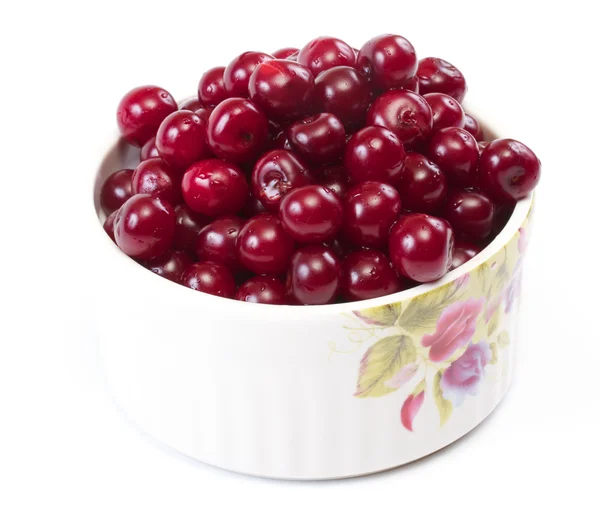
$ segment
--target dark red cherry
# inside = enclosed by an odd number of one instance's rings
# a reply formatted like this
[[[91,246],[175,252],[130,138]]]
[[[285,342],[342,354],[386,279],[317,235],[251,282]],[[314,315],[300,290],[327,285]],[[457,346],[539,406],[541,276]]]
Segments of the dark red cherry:
[[[179,110],[166,117],[161,124],[156,135],[156,147],[161,158],[170,166],[176,169],[184,170],[193,163],[210,156],[210,152],[206,140],[206,123],[195,112],[184,110]]]
[[[492,232],[494,217],[494,206],[491,200],[485,194],[473,191],[455,190],[449,193],[444,211],[444,217],[451,225],[456,235],[478,240],[484,239]]]
[[[241,216],[247,219],[255,216],[262,213],[266,212],[266,208],[254,194],[250,193],[246,202],[246,203],[240,212]]]
[[[287,278],[287,286],[288,294],[298,303],[306,305],[321,305],[330,303],[336,298],[341,282],[341,262],[334,252],[322,245],[308,246],[299,249],[293,254]]]
[[[455,241],[454,246],[452,260],[452,264],[450,270],[456,269],[458,267],[467,262],[480,252],[482,250],[476,244],[468,241],[458,239]]]
[[[155,136],[153,136],[142,146],[140,154],[140,161],[141,161],[155,157],[159,157],[158,151],[156,147],[155,140]]]
[[[276,277],[267,275],[265,276],[256,276],[249,279],[240,286],[235,297],[236,300],[252,303],[279,305],[284,304],[286,299],[286,293],[284,285],[280,279]]]
[[[337,117],[329,113],[321,113],[301,120],[294,123],[287,129],[287,136],[292,149],[309,163],[315,165],[324,165],[333,163],[341,157],[346,143],[346,133],[343,125]]]
[[[419,94],[419,84],[418,79],[416,75],[414,75],[414,76],[407,80],[402,87],[402,89],[404,89],[412,91],[418,94]]]
[[[465,79],[462,73],[454,66],[448,62],[442,59],[433,57],[427,57],[419,61],[418,68],[416,74],[419,80],[419,90],[422,95],[435,92],[443,93],[455,98],[458,102],[462,103],[467,91],[467,87]]]
[[[281,200],[291,190],[298,187],[315,183],[307,166],[291,152],[279,149],[269,151],[257,161],[252,172],[252,185],[253,193],[270,212],[278,212]]]
[[[138,259],[152,259],[158,257],[168,250],[173,242],[175,225],[175,213],[169,203],[157,197],[146,194],[138,194],[128,199],[119,210],[114,223],[116,243],[123,252],[131,257]]]
[[[162,255],[152,260],[143,263],[145,267],[160,276],[177,283],[181,283],[182,275],[193,262],[192,258],[186,252],[170,250]]]
[[[539,181],[541,173],[541,163],[532,150],[522,143],[512,139],[498,139],[491,142],[481,153],[478,172],[481,185],[494,200],[501,203],[507,203],[524,198],[535,188]]]
[[[415,49],[408,40],[401,36],[389,34],[384,34],[373,38],[362,46],[358,55],[357,66],[369,76],[374,86],[381,89],[388,89],[402,86],[414,76],[417,69],[417,61]]]
[[[132,195],[132,177],[134,170],[130,169],[122,169],[111,174],[105,181],[100,191],[100,204],[102,209],[107,215],[120,208]]]
[[[299,52],[297,60],[301,64],[305,66],[310,70],[315,78],[322,72],[335,67],[344,66],[354,66],[356,62],[356,57],[352,48],[346,43],[339,39],[325,36],[314,39],[305,45]]]
[[[241,97],[246,98],[249,96],[248,87],[249,80],[251,75],[254,70],[260,63],[273,59],[273,56],[260,52],[249,51],[245,52],[233,59],[225,69],[223,74],[224,86],[229,96],[234,97]]]
[[[477,145],[478,147],[479,154],[480,156],[482,152],[490,143],[490,141],[478,141]]]
[[[318,183],[324,187],[329,189],[337,195],[342,200],[350,186],[349,176],[347,171],[343,166],[335,165],[322,167],[315,173],[318,177]]]
[[[400,194],[391,186],[380,182],[368,181],[356,185],[347,192],[344,201],[345,217],[343,227],[343,232],[346,239],[356,246],[363,246],[383,248],[387,245],[389,230],[397,219],[401,208]]]
[[[477,164],[479,159],[479,153],[477,143],[471,134],[465,130],[457,127],[449,127],[440,130],[434,133],[428,146],[427,156],[436,163],[445,175],[449,183],[461,187],[469,187],[475,185],[476,179]]]
[[[118,211],[113,211],[112,213],[108,215],[103,224],[103,228],[109,237],[115,242],[114,227],[114,223]]]
[[[220,103],[210,114],[207,129],[207,138],[209,146],[216,156],[233,162],[240,163],[255,158],[265,148],[268,137],[268,122],[266,117],[251,101],[240,98],[229,98]]]
[[[230,96],[225,87],[224,80],[225,67],[215,67],[206,71],[200,78],[198,86],[198,98],[204,105],[211,106],[215,106]]]
[[[436,131],[443,128],[450,127],[456,127],[463,128],[465,124],[465,114],[459,102],[452,97],[441,93],[429,93],[423,96],[431,108],[433,115],[433,130]]]
[[[184,110],[195,111],[205,106],[202,103],[196,96],[187,98],[179,103],[179,110]]]
[[[436,214],[441,210],[445,202],[448,188],[446,178],[437,165],[426,157],[420,154],[409,152],[406,157],[403,168],[401,172],[398,190],[400,194],[403,209],[415,212],[430,214]]]
[[[168,166],[161,158],[155,157],[141,162],[137,167],[133,173],[131,181],[133,194],[150,194],[165,200],[172,205],[178,204],[181,200],[181,175]]]
[[[177,110],[177,104],[173,97],[165,90],[157,86],[141,86],[131,90],[121,99],[117,111],[117,122],[121,134],[130,144],[141,147],[155,134],[160,124],[168,115]]]
[[[369,109],[367,116],[367,124],[384,127],[394,132],[405,145],[417,144],[427,140],[431,134],[433,117],[432,111],[425,99],[421,96],[409,90],[393,90],[383,94],[376,99]]]
[[[191,210],[186,204],[181,204],[174,207],[175,215],[175,232],[173,244],[174,249],[183,250],[191,253],[195,252],[197,238],[200,231],[209,221],[208,218]]]
[[[271,54],[275,59],[285,59],[294,54],[297,54],[299,51],[299,49],[292,47],[286,47],[277,50]]]
[[[341,199],[332,191],[320,185],[308,185],[291,190],[283,199],[280,206],[279,216],[283,227],[295,240],[301,243],[315,243],[322,242],[332,239],[340,229],[343,221],[343,205]]]
[[[244,224],[244,220],[236,216],[228,216],[215,219],[200,230],[196,243],[196,254],[199,260],[217,262],[226,265],[231,271],[235,272],[240,270],[240,266],[237,258],[236,249],[236,245],[237,237]]]
[[[250,97],[255,104],[264,111],[267,116],[276,120],[294,120],[309,113],[311,107],[310,103],[314,92],[314,79],[309,70],[302,65],[292,61],[279,59],[274,59],[263,62],[257,66],[250,77],[248,86]]]
[[[239,233],[237,241],[237,253],[239,262],[248,269],[258,274],[280,274],[286,271],[294,249],[294,243],[291,237],[283,228],[277,217],[272,214],[264,213],[249,219]]]
[[[278,149],[284,149],[290,151],[292,150],[292,148],[285,132],[281,132],[275,137],[273,148]]]
[[[352,67],[342,66],[332,68],[320,74],[315,81],[315,87],[314,102],[319,111],[333,114],[342,122],[347,130],[352,130],[364,124],[365,117],[371,101],[371,91],[367,78]]]
[[[358,183],[370,180],[388,183],[396,186],[398,184],[406,155],[402,141],[391,131],[378,125],[364,128],[352,136],[346,146],[344,157],[344,165],[348,172],[351,182]]]
[[[242,171],[235,165],[216,159],[208,159],[194,164],[188,168],[183,177],[182,184],[182,189],[184,200],[193,211],[209,216],[220,216],[236,214],[244,205],[249,191],[247,181]]]
[[[342,281],[341,292],[346,301],[359,301],[395,293],[401,289],[401,282],[389,259],[384,253],[373,250],[359,250],[347,255],[342,264]]]
[[[477,120],[474,117],[467,113],[465,113],[465,122],[464,129],[468,131],[478,142],[483,140],[483,132],[481,127]]]
[[[428,215],[420,214],[410,214],[400,217],[390,232],[389,243],[389,256],[396,270],[403,276],[420,283],[436,281],[444,276],[451,266],[454,240],[453,232],[449,223],[445,220]]]
[[[210,115],[210,114],[214,109],[211,107],[202,107],[196,110],[195,109],[195,114],[202,120],[206,127],[208,126],[208,122]]]
[[[225,266],[221,264],[210,262],[200,262],[190,265],[182,275],[182,284],[192,289],[213,295],[228,298],[234,298],[236,291],[236,287],[234,278],[230,270]]]

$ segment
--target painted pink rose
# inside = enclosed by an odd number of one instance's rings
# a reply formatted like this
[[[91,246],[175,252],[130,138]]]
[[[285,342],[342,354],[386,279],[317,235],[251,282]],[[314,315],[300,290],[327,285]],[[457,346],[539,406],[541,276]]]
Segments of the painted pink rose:
[[[424,347],[429,347],[429,359],[433,362],[440,362],[445,360],[452,356],[454,352],[468,343],[475,333],[477,316],[481,313],[484,303],[484,298],[472,299],[455,303],[445,309],[438,320],[436,325],[436,329],[434,333],[423,336],[421,343]]]
[[[475,396],[478,392],[479,386],[485,374],[485,368],[493,356],[488,343],[482,342],[475,344],[471,342],[464,353],[445,370],[442,376],[440,383],[444,398],[450,401],[454,407],[460,406],[463,402],[466,395]]]
[[[422,391],[416,395],[409,395],[406,399],[401,409],[401,423],[407,430],[411,431],[413,430],[412,426],[414,419],[423,405],[425,391]]]

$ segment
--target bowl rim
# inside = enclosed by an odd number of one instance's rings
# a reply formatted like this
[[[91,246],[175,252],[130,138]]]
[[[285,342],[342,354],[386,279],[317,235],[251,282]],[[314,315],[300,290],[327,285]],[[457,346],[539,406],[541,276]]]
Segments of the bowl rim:
[[[276,305],[251,303],[215,296],[188,288],[159,276],[122,252],[106,233],[102,226],[102,212],[96,204],[98,180],[98,174],[106,157],[121,141],[117,130],[113,130],[108,142],[101,147],[103,151],[96,162],[88,187],[91,192],[90,212],[95,226],[93,237],[96,241],[95,248],[104,250],[103,262],[123,266],[128,276],[133,273],[145,273],[147,278],[155,282],[153,286],[157,293],[188,295],[187,302],[194,302],[205,307],[207,299],[227,309],[228,314],[243,317],[262,314],[270,315],[275,314],[285,319],[319,315],[325,316],[362,310],[385,305],[403,302],[434,290],[471,272],[488,260],[509,243],[526,219],[533,204],[534,194],[530,194],[525,198],[517,202],[509,220],[500,232],[480,253],[464,264],[449,272],[437,281],[426,283],[387,295],[365,300],[323,305]],[[503,132],[496,123],[490,124],[487,120],[480,123],[486,132],[495,135]],[[468,112],[480,121],[479,110],[469,104]]]

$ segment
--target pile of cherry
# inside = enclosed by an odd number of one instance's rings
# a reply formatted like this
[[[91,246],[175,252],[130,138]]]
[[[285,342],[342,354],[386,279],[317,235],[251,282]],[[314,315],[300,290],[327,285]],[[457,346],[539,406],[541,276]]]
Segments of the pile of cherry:
[[[402,36],[382,35],[371,39],[358,51],[337,38],[318,37],[299,50],[291,47],[270,54],[245,51],[225,67],[210,68],[200,79],[197,96],[178,104],[166,90],[155,86],[142,86],[127,93],[118,105],[117,120],[123,138],[142,149],[138,168],[119,170],[108,177],[101,190],[101,206],[108,216],[103,226],[122,251],[157,274],[196,290],[242,301],[277,304],[321,304],[374,298],[437,279],[476,255],[503,228],[516,202],[532,191],[540,177],[540,161],[524,144],[508,138],[485,142],[478,122],[461,107],[467,88],[463,73],[445,60],[429,57],[418,61],[413,46]]]

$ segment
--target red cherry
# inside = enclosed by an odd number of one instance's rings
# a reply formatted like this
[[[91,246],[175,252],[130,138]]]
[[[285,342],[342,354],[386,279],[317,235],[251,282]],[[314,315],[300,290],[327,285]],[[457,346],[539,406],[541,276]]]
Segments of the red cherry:
[[[196,242],[196,254],[199,260],[215,262],[226,265],[231,271],[235,272],[240,270],[240,266],[236,254],[236,242],[238,235],[244,224],[244,220],[235,216],[228,216],[216,219],[201,229]]]
[[[465,124],[465,114],[459,102],[450,96],[440,93],[429,93],[423,96],[432,109],[433,117],[433,130],[436,131],[440,129],[453,126],[463,128]]]
[[[217,296],[228,298],[233,298],[236,293],[236,287],[233,275],[226,266],[217,263],[209,262],[199,262],[189,266],[182,276],[182,284],[192,289]]]
[[[134,169],[122,169],[111,174],[105,181],[102,186],[100,193],[100,204],[102,209],[107,215],[120,208],[132,195],[132,177]]]
[[[446,178],[437,165],[421,154],[409,152],[406,157],[400,177],[398,190],[400,194],[403,208],[410,211],[431,214],[439,213],[445,202],[448,188]]]
[[[252,172],[252,183],[253,193],[270,212],[277,212],[282,199],[288,192],[297,187],[312,184],[314,181],[306,165],[293,154],[287,150],[277,149],[265,154],[257,161]]]
[[[299,52],[299,49],[292,47],[286,47],[277,50],[271,54],[275,59],[285,59]]]
[[[350,186],[349,176],[347,170],[342,166],[335,166],[326,166],[318,170],[319,184],[335,193],[340,199],[344,198],[345,194]]]
[[[323,241],[322,245],[331,250],[341,259],[350,253],[353,249],[351,245],[345,240],[341,237],[338,238],[324,242]]]
[[[394,132],[405,145],[416,144],[427,140],[431,134],[432,128],[433,113],[425,99],[419,95],[409,90],[393,90],[383,94],[374,101],[367,114],[367,124],[384,127]]]
[[[200,161],[190,166],[183,176],[182,187],[183,196],[186,203],[193,211],[209,216],[219,216],[235,214],[242,208],[246,201],[248,193],[248,185],[242,171],[235,165],[216,159]]]
[[[304,247],[297,250],[292,258],[287,278],[287,285],[288,293],[295,301],[305,305],[319,305],[331,303],[335,299],[339,289],[341,280],[341,265],[339,259],[333,251],[321,245]]]
[[[230,98],[220,103],[210,114],[207,129],[207,137],[210,148],[220,158],[239,163],[255,158],[264,148],[267,142],[268,134],[268,122],[264,114],[249,100],[238,98]]]
[[[116,218],[118,211],[113,211],[112,213],[108,215],[103,224],[103,228],[109,237],[115,242],[114,227],[114,221]]]
[[[250,218],[262,213],[266,212],[266,208],[254,194],[250,193],[246,202],[240,213],[244,218]]]
[[[140,159],[141,161],[149,159],[155,157],[160,157],[155,143],[155,136],[153,136],[142,146],[140,154]]]
[[[297,241],[303,243],[315,243],[322,242],[332,239],[340,229],[343,221],[343,205],[341,200],[336,194],[320,185],[308,185],[290,191],[283,199],[280,208],[279,215],[283,228]]]
[[[407,80],[402,87],[402,89],[404,89],[412,91],[418,94],[419,94],[419,83],[418,78],[415,74],[414,76]]]
[[[353,49],[346,43],[339,39],[325,36],[314,39],[308,43],[300,50],[297,58],[299,63],[307,67],[316,78],[322,72],[335,67],[342,66],[354,66],[356,62],[356,57]]]
[[[351,130],[363,124],[371,101],[371,92],[367,78],[355,69],[347,66],[340,67],[332,68],[322,73],[316,78],[314,100],[317,107],[321,112],[327,112],[336,116],[344,125],[347,130]]]
[[[287,133],[289,143],[294,151],[309,163],[316,165],[324,165],[332,163],[339,159],[344,150],[346,143],[346,133],[344,127],[338,118],[332,114],[326,113],[321,113],[301,120],[294,123],[288,128]]]
[[[394,185],[398,185],[406,155],[403,144],[393,132],[385,128],[377,126],[370,126],[362,129],[351,137],[346,147],[344,157],[344,166],[348,171],[351,182],[358,183],[368,180],[373,180],[388,183]]]
[[[191,253],[195,252],[196,243],[200,230],[208,223],[208,219],[204,216],[193,211],[186,204],[179,204],[174,209],[176,218],[175,223],[175,232],[173,245],[174,249],[183,250]]]
[[[286,60],[288,60],[292,61],[297,62],[297,56],[298,58],[299,51],[297,51],[293,53],[286,57]]]
[[[117,111],[117,122],[121,134],[130,144],[141,147],[155,134],[163,119],[173,112],[177,110],[177,104],[172,96],[165,90],[156,86],[143,86],[132,89],[120,101]]]
[[[446,176],[449,183],[461,187],[469,187],[474,185],[476,181],[476,173],[479,154],[477,143],[471,134],[465,130],[457,127],[448,127],[435,132],[430,141],[427,152],[428,157],[435,162]]]
[[[185,99],[179,103],[179,110],[195,111],[199,109],[204,107],[203,105],[197,97],[193,96]]]
[[[481,250],[477,245],[471,242],[462,240],[456,240],[454,246],[452,260],[452,264],[450,270],[456,269],[458,267],[467,262],[480,252]]]
[[[250,77],[248,86],[250,97],[269,117],[278,120],[292,120],[307,114],[310,109],[310,103],[314,90],[314,79],[307,67],[289,60],[273,59],[262,63],[257,66]]]
[[[410,42],[401,36],[385,34],[373,38],[363,45],[358,53],[357,66],[368,75],[375,86],[382,89],[388,89],[396,87],[401,87],[414,76],[417,69],[417,61],[415,49]]]
[[[211,106],[215,106],[230,96],[226,89],[224,82],[224,67],[215,67],[206,71],[201,77],[198,86],[198,98],[204,105]]]
[[[483,140],[483,132],[481,127],[478,122],[474,117],[469,114],[465,113],[465,122],[464,129],[468,131],[478,142]]]
[[[243,97],[247,98],[249,96],[248,87],[249,80],[251,75],[254,70],[260,63],[273,59],[273,56],[260,52],[249,51],[243,53],[230,62],[228,66],[224,69],[223,77],[225,88],[229,96],[234,97]]]
[[[184,272],[193,262],[191,257],[186,252],[170,250],[157,258],[144,263],[145,267],[160,276],[177,283],[181,283],[182,276]]]
[[[490,141],[478,141],[478,143],[477,143],[479,155],[481,155],[482,151],[490,144]]]
[[[373,250],[360,250],[347,255],[342,264],[342,282],[341,291],[344,298],[348,301],[359,301],[395,293],[401,289],[401,283],[387,256],[381,252]]]
[[[400,197],[396,189],[387,184],[372,181],[368,181],[359,184],[350,189],[347,193],[344,201],[345,215],[343,230],[345,237],[356,246],[365,246],[382,248],[386,246],[390,229],[398,217],[401,207]]]
[[[408,214],[400,218],[390,232],[389,245],[389,255],[394,266],[401,275],[417,282],[430,282],[440,279],[451,267],[454,238],[452,228],[445,220],[424,214]]]
[[[467,87],[465,79],[462,73],[454,66],[448,62],[442,59],[430,57],[419,60],[418,68],[416,74],[419,80],[419,90],[422,95],[429,93],[438,92],[446,94],[454,98],[461,104],[467,92]]]
[[[237,253],[239,262],[248,269],[258,274],[282,274],[287,268],[294,249],[294,244],[292,239],[283,228],[275,215],[264,213],[249,219],[239,233],[237,240]]]
[[[137,167],[133,173],[131,181],[133,194],[148,194],[156,196],[166,201],[172,205],[175,205],[181,201],[180,175],[167,165],[161,158],[155,157],[141,162]]]
[[[166,117],[161,124],[156,135],[156,146],[160,156],[167,164],[176,169],[185,169],[193,163],[210,156],[210,151],[206,142],[206,123],[193,111],[181,110],[173,113]]]
[[[276,149],[284,149],[290,151],[292,150],[292,148],[287,137],[285,132],[281,132],[275,138],[273,147]]]
[[[131,257],[138,259],[152,259],[160,256],[171,246],[174,237],[175,221],[175,215],[171,205],[157,197],[146,194],[138,194],[128,199],[119,210],[114,222],[116,243],[123,252]]]
[[[214,109],[210,107],[202,107],[196,110],[195,109],[195,114],[202,120],[206,127],[208,126],[208,121],[211,113]]]
[[[541,163],[532,150],[522,143],[512,139],[498,139],[491,142],[482,152],[479,164],[479,176],[481,185],[496,202],[507,203],[524,198],[532,191],[539,182],[541,171]]]
[[[454,190],[449,193],[444,212],[444,217],[451,225],[454,231],[457,235],[473,239],[484,239],[492,232],[494,217],[494,206],[491,200],[485,195],[479,192],[471,191]]]
[[[280,305],[285,303],[286,294],[284,285],[279,278],[272,276],[257,276],[248,280],[240,286],[235,297],[236,300],[254,303]]]

